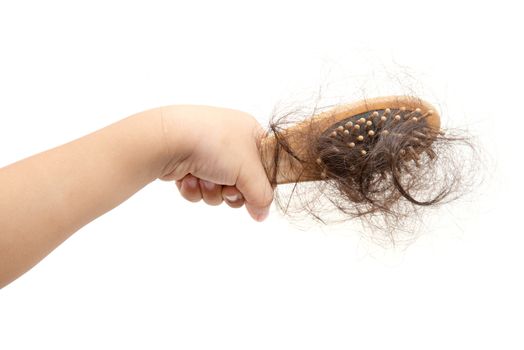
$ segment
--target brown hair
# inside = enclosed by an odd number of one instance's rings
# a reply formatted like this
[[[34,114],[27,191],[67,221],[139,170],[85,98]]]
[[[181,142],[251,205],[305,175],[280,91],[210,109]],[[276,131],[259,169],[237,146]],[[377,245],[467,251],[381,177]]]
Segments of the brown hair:
[[[385,243],[396,243],[398,236],[394,233],[405,232],[411,238],[415,237],[414,223],[421,218],[422,209],[436,207],[460,197],[471,185],[470,171],[474,166],[474,147],[465,131],[440,128],[440,120],[431,105],[415,97],[405,96],[397,96],[357,102],[349,108],[342,106],[327,109],[318,115],[301,116],[291,113],[279,117],[275,116],[270,122],[267,139],[271,141],[271,147],[263,147],[262,156],[270,182],[274,185],[288,183],[287,194],[281,193],[282,188],[277,188],[275,200],[279,209],[288,216],[305,212],[318,221],[324,224],[359,218],[369,232],[380,233],[372,238]],[[329,120],[329,124],[318,123],[318,119]],[[294,175],[286,177],[285,173]]]

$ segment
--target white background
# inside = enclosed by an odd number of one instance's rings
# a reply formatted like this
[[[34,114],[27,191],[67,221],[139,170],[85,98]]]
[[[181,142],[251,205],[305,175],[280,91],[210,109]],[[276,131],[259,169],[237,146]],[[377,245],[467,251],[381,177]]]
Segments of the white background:
[[[522,349],[524,305],[522,279],[524,234],[522,228],[522,86],[522,12],[509,2],[325,1],[224,1],[144,2],[1,1],[0,11],[0,166],[71,140],[137,112],[165,104],[187,103],[210,104],[245,110],[266,124],[276,105],[295,102],[322,86],[332,95],[349,99],[412,89],[440,107],[446,125],[468,127],[483,145],[483,185],[472,195],[437,212],[418,240],[407,249],[381,249],[367,243],[355,222],[336,229],[317,226],[299,230],[274,210],[264,224],[251,221],[245,211],[184,202],[173,184],[157,181],[117,208],[79,231],[28,273],[0,291],[0,349],[104,349],[127,348],[180,349],[458,349],[477,348]]]

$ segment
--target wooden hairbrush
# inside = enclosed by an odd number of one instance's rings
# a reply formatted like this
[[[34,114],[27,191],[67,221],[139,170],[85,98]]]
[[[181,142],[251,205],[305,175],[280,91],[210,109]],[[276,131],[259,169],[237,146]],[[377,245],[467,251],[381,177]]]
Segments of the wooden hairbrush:
[[[261,142],[261,157],[270,181],[275,185],[308,181],[319,181],[334,178],[341,179],[369,174],[383,174],[390,172],[397,174],[405,168],[422,166],[421,158],[431,161],[437,156],[431,146],[438,136],[443,134],[440,128],[440,118],[434,107],[427,102],[415,97],[405,96],[389,96],[369,99],[339,106],[306,119],[288,128],[264,137]],[[369,169],[370,164],[374,169]]]

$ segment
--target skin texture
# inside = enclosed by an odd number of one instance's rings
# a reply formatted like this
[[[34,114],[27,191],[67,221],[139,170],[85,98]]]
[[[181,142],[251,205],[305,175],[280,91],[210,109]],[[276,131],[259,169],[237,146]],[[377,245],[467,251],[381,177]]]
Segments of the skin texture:
[[[264,130],[251,115],[235,110],[206,106],[176,105],[157,108],[136,114],[74,141],[17,162],[0,169],[0,288],[14,280],[36,264],[77,230],[118,205],[155,179],[174,181],[183,197],[192,202],[203,200],[210,205],[218,205],[224,202],[235,209],[245,205],[251,217],[258,221],[266,219],[273,196],[273,191],[261,163],[258,148]]]

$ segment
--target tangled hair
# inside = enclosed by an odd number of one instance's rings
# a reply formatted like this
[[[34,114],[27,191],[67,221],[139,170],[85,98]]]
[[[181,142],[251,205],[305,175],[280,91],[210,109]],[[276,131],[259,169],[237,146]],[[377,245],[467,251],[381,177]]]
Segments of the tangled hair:
[[[427,121],[428,113],[410,111],[400,108],[368,110],[339,119],[332,119],[328,127],[319,128],[313,116],[290,113],[271,119],[267,136],[273,140],[273,146],[261,152],[271,184],[287,184],[276,189],[275,201],[278,208],[286,215],[294,215],[306,212],[317,221],[324,224],[337,223],[351,219],[359,219],[367,232],[380,234],[371,236],[373,240],[383,243],[397,243],[401,231],[408,240],[415,238],[417,231],[414,224],[422,221],[422,210],[433,208],[458,198],[469,190],[473,183],[471,175],[475,166],[475,149],[466,132],[452,129],[431,128]],[[336,108],[323,108],[324,117],[335,114]],[[282,179],[282,173],[296,174],[287,181]],[[316,108],[314,116],[320,112]],[[360,123],[362,128],[355,130]],[[412,96],[411,100],[420,101]]]

